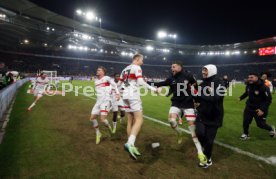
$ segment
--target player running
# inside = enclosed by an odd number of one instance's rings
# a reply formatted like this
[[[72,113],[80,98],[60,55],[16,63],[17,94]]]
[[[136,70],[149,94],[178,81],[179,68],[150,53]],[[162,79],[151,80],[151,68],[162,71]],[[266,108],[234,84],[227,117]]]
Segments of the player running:
[[[112,89],[112,109],[111,107],[113,114],[113,133],[116,133],[117,120],[119,117],[120,121],[123,117],[124,119],[125,114],[125,110],[122,98],[121,97],[119,101],[116,100],[116,92],[114,86]],[[119,82],[120,78],[120,74],[114,74],[114,82],[117,84]],[[120,110],[120,115],[118,115],[118,111]]]
[[[143,64],[143,55],[139,54],[135,54],[132,59],[132,64],[126,67],[122,72],[120,78],[119,87],[121,84],[123,92],[122,96],[124,103],[126,107],[127,119],[128,117],[127,129],[128,141],[124,144],[125,150],[129,153],[132,158],[136,160],[137,156],[141,155],[137,148],[135,147],[135,143],[137,135],[138,135],[143,123],[142,100],[141,102],[140,95],[139,86],[143,86],[155,92],[159,92],[158,89],[147,84],[144,80],[142,76],[142,71],[140,66]]]
[[[35,99],[33,103],[31,104],[27,110],[29,111],[33,110],[32,109],[41,98],[45,92],[46,89],[49,83],[49,79],[47,78],[47,74],[43,73],[41,73],[40,76],[37,77],[32,83],[32,91],[34,95],[34,99]]]
[[[95,82],[96,91],[97,99],[96,103],[93,108],[91,112],[91,115],[90,120],[92,123],[96,131],[96,144],[99,144],[101,139],[102,134],[101,133],[99,129],[97,118],[99,116],[102,123],[109,129],[112,134],[113,132],[112,128],[107,119],[107,117],[109,110],[111,106],[111,90],[110,85],[114,88],[116,95],[116,100],[119,100],[120,98],[119,92],[116,83],[113,82],[110,77],[106,76],[105,77],[106,71],[105,67],[100,66],[99,68],[98,66]]]
[[[182,116],[181,113],[184,113],[184,116],[188,122],[190,131],[192,136],[193,141],[197,149],[198,153],[198,157],[201,163],[207,163],[207,159],[202,150],[202,147],[196,135],[195,130],[195,124],[196,116],[194,108],[194,104],[193,97],[191,93],[191,86],[197,87],[197,82],[193,75],[189,72],[183,70],[183,66],[181,62],[174,62],[171,66],[172,76],[168,77],[165,81],[157,82],[148,82],[148,83],[158,87],[165,86],[170,86],[170,93],[174,94],[171,99],[172,103],[169,112],[168,119],[171,126],[177,133],[177,140],[178,144],[182,143],[183,132],[181,130],[178,126],[176,119]]]

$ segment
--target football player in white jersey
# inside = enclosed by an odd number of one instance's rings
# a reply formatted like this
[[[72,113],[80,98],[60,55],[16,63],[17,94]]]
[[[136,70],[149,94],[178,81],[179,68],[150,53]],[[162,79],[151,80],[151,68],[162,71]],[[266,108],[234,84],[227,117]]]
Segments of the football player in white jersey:
[[[111,133],[113,133],[112,128],[107,119],[107,116],[109,111],[111,107],[111,85],[114,89],[116,94],[116,100],[120,100],[120,95],[116,84],[109,76],[105,76],[106,72],[106,70],[104,67],[100,66],[97,70],[97,78],[95,78],[95,84],[97,99],[96,103],[93,108],[91,112],[91,115],[90,120],[92,123],[96,131],[96,144],[99,144],[102,135],[100,132],[98,124],[97,117],[100,116],[100,119],[103,124],[109,129]]]
[[[133,159],[137,159],[137,156],[141,155],[137,148],[135,146],[135,141],[143,123],[142,103],[140,97],[139,86],[143,86],[155,92],[159,92],[160,90],[154,87],[147,84],[144,80],[142,76],[142,71],[140,66],[143,64],[143,55],[139,54],[135,54],[132,59],[132,64],[128,66],[122,71],[118,85],[122,87],[122,96],[124,103],[126,107],[126,111],[128,120],[127,129],[128,141],[124,144],[125,149],[130,155]]]
[[[32,109],[43,95],[45,93],[46,87],[47,87],[49,83],[49,79],[47,78],[47,74],[43,73],[41,73],[40,76],[37,77],[33,82],[33,86],[32,90],[35,98],[34,102],[29,106],[28,111],[31,111]]]
[[[119,101],[116,100],[116,92],[114,88],[112,88],[112,107],[111,107],[113,114],[113,133],[116,133],[117,118],[118,119],[122,120],[120,119],[124,118],[125,114],[125,107],[122,99],[121,97]],[[120,74],[116,74],[118,73],[114,74],[114,82],[117,83],[119,82],[120,78]],[[120,89],[121,88],[118,88],[119,92],[121,92]],[[120,109],[120,116],[118,113]]]

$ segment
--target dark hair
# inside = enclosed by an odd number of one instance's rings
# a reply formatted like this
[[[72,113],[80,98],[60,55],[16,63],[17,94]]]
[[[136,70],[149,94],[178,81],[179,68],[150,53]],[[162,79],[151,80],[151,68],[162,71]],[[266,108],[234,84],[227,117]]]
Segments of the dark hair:
[[[172,64],[176,64],[182,67],[183,69],[183,63],[180,61],[176,61],[172,62]]]
[[[259,75],[255,72],[250,72],[248,75],[248,76],[253,75],[258,77]]]
[[[118,74],[120,77],[120,74],[118,73],[114,73],[114,77],[116,77]]]
[[[100,68],[101,69],[105,72],[104,73],[105,75],[107,71],[105,67],[101,66],[99,66],[98,69]]]

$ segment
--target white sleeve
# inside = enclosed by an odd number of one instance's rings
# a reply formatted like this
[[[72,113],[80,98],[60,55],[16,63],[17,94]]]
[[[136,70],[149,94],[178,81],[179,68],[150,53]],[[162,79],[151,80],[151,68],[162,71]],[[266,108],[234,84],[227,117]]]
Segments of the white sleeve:
[[[112,80],[110,79],[112,78],[108,77],[107,80],[115,90],[116,94],[119,94],[119,91],[116,83]]]
[[[144,87],[153,91],[157,91],[157,88],[156,88],[152,86],[151,86],[145,82],[143,78],[138,78],[137,80],[137,84]]]
[[[155,87],[151,86],[144,81],[142,74],[142,70],[140,66],[138,66],[135,70],[135,75],[137,79],[137,84],[140,86],[142,86],[153,91],[157,91],[157,89]]]

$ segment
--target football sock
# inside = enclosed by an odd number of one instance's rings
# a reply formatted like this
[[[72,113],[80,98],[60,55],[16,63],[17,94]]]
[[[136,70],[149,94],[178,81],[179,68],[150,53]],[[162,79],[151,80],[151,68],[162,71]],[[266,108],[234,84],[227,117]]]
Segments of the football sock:
[[[96,135],[99,135],[100,134],[99,125],[98,127],[98,122],[95,118],[94,120],[92,120],[93,127],[94,127],[96,131]]]
[[[133,145],[133,147],[136,139],[136,136],[131,134],[128,139],[127,143],[130,145]]]
[[[196,135],[195,130],[195,125],[193,124],[194,125],[189,125],[189,127],[188,127],[191,133],[193,141],[197,149],[198,153],[203,153],[201,144],[200,143]]]
[[[172,128],[177,132],[181,132],[179,127],[178,126],[177,121],[176,123],[176,119],[172,118],[170,118],[169,121]]]
[[[35,102],[33,103],[32,103],[30,107],[29,108],[29,109],[33,108],[36,104]]]
[[[103,121],[104,125],[108,128],[111,129],[111,127],[108,120],[106,119],[104,120]]]

